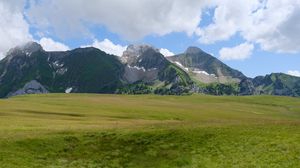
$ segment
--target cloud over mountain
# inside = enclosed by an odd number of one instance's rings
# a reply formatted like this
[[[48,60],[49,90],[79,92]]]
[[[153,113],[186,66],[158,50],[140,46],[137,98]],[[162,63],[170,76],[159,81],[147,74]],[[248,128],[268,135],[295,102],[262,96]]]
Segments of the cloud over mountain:
[[[218,45],[220,41],[225,42],[231,42],[238,38],[240,43],[249,44],[268,52],[284,54],[288,53],[299,54],[300,50],[300,35],[298,32],[300,28],[300,0],[191,0],[158,0],[154,1],[150,0],[132,0],[128,1],[120,0],[101,1],[97,0],[89,0],[88,2],[84,0],[45,0],[41,1],[37,0],[12,0],[6,1],[2,0],[0,4],[0,59],[3,58],[8,49],[27,41],[39,41],[47,50],[65,50],[69,49],[68,45],[73,47],[87,44],[89,40],[110,38],[103,41],[95,40],[88,46],[94,46],[109,53],[120,55],[124,49],[124,43],[121,45],[114,44],[110,40],[115,42],[115,38],[126,43],[135,42],[142,42],[149,37],[159,38],[163,35],[167,40],[169,35],[173,35],[180,38],[176,33],[189,35],[183,37],[189,40],[188,44],[201,45],[195,42],[199,39],[200,43],[215,49],[214,44]],[[222,53],[222,58],[239,59],[243,59],[250,56],[250,52],[239,53],[239,57],[231,56],[224,56],[225,51],[230,51],[225,49]],[[180,41],[171,50],[176,51],[175,47],[179,48],[182,45]],[[165,50],[161,52],[167,55],[171,55]],[[61,42],[56,42],[52,39],[57,39]],[[209,12],[209,16],[203,15]],[[77,43],[72,40],[75,40],[79,39]],[[174,44],[176,40],[171,39]],[[113,38],[109,35],[113,33]],[[103,34],[102,30],[107,31]]]
[[[123,46],[118,44],[114,44],[113,42],[108,39],[104,39],[103,41],[98,41],[96,38],[91,45],[86,45],[81,47],[94,47],[106,52],[106,53],[111,54],[118,56],[122,56],[123,52],[126,50],[127,46]]]
[[[57,42],[50,38],[47,38],[43,37],[39,42],[45,51],[65,51],[70,50],[70,48],[64,44],[59,42]]]
[[[55,33],[61,36],[78,34],[76,32],[90,33],[87,25],[93,25],[104,26],[111,31],[119,34],[129,40],[136,40],[144,37],[150,34],[163,35],[174,32],[185,32],[190,35],[192,35],[201,20],[201,10],[206,3],[205,1],[193,0],[158,0],[154,1],[150,0],[133,0],[129,1],[119,0],[104,1],[92,0],[88,1],[82,0],[62,0],[58,1],[54,0],[46,0],[42,1],[32,2],[27,12],[27,15],[32,24],[41,29],[53,29]]]
[[[300,77],[300,71],[294,70],[290,70],[286,73],[293,76]]]
[[[258,43],[263,50],[276,52],[295,53],[300,51],[300,35],[298,31],[300,28],[300,0],[246,0],[241,1],[239,0],[215,0],[211,2],[215,8],[213,18],[213,22],[207,26],[197,30],[196,32],[200,37],[201,43],[210,44],[220,41],[229,40],[233,35],[238,34],[245,40],[251,42]]]
[[[252,52],[254,48],[254,45],[252,44],[247,43],[243,43],[231,48],[224,47],[219,51],[220,59],[225,60],[243,60],[251,56]]]
[[[0,58],[1,60],[4,56],[5,52],[7,52],[10,48],[27,41],[32,39],[32,38],[29,32],[29,26],[27,22],[25,20],[23,16],[23,8],[24,4],[23,1],[13,0],[9,0],[11,1],[0,1],[0,38]]]

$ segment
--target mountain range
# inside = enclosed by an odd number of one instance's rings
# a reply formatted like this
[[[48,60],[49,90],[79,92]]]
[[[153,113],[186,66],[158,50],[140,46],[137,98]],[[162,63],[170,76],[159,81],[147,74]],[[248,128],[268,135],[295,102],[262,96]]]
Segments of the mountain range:
[[[253,95],[262,94],[292,96],[300,96],[300,78],[281,73],[273,73],[269,75],[252,78],[246,77],[243,73],[228,66],[216,58],[196,47],[189,47],[184,53],[168,57],[163,56],[157,49],[149,45],[129,45],[121,57],[108,54],[98,49],[92,47],[80,48],[68,51],[47,52],[37,42],[30,42],[23,45],[12,48],[0,62],[0,98],[8,97],[21,94],[42,93],[106,93],[129,94],[169,94],[178,95],[196,93],[201,93],[217,95]]]

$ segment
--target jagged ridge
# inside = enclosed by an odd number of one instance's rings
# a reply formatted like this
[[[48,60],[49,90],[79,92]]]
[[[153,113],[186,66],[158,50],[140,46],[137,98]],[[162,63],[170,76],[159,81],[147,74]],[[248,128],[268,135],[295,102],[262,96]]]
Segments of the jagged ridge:
[[[94,93],[113,93],[140,94],[145,93],[168,94],[182,94],[199,92],[203,93],[219,95],[227,94],[232,95],[242,95],[265,94],[295,96],[300,96],[300,78],[280,73],[257,77],[253,79],[247,77],[240,72],[231,68],[216,58],[196,47],[189,47],[184,53],[170,57],[165,57],[160,53],[158,49],[148,45],[130,45],[121,57],[110,55],[93,47],[85,48],[80,48],[64,52],[47,52],[38,44],[33,41],[24,45],[16,47],[10,50],[5,58],[0,61],[0,97],[5,97],[13,95],[30,93],[65,92]]]

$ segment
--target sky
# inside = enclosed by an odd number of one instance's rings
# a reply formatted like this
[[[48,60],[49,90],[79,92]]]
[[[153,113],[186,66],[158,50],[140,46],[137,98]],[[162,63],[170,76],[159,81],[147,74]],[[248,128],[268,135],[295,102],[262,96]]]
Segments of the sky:
[[[120,56],[129,44],[149,44],[159,49],[163,55],[167,56],[182,53],[190,46],[196,46],[250,77],[269,74],[273,72],[281,72],[300,77],[300,0],[168,0],[46,0],[0,0],[0,59],[4,58],[7,51],[14,46],[21,45],[29,41],[35,41],[41,44],[46,51],[65,51],[80,47],[92,46],[114,55]]]

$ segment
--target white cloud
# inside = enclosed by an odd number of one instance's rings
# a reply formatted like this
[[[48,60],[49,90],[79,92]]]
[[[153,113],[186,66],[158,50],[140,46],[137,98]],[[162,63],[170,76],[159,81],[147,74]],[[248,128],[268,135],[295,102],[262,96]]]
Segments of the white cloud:
[[[51,39],[52,38],[47,38],[43,37],[39,42],[41,46],[42,46],[45,51],[65,51],[70,50],[70,48],[64,44],[59,42],[57,42]]]
[[[175,54],[167,49],[163,48],[162,48],[158,51],[160,51],[160,53],[166,57],[175,55]]]
[[[300,0],[242,0],[244,1],[236,0],[213,0],[211,5],[215,7],[213,22],[207,26],[197,30],[196,34],[200,36],[200,42],[208,44],[223,40],[227,40],[237,33],[241,35],[246,41],[259,44],[263,50],[269,51],[291,53],[300,52],[300,33],[298,33],[300,26]]]
[[[23,1],[15,0],[11,0],[9,1],[0,1],[0,60],[4,57],[6,52],[11,48],[24,43],[28,41],[32,40],[32,38],[29,32],[29,26],[25,20],[22,13],[24,3]]]
[[[112,0],[108,1],[100,0],[88,0],[88,4],[86,0],[46,0],[42,1],[32,1],[30,7],[26,12],[29,19],[38,29],[52,29],[57,34],[62,37],[77,34],[82,35],[82,33],[88,34],[89,31],[86,25],[103,25],[111,31],[120,35],[129,40],[138,40],[145,36],[152,34],[161,36],[173,32],[185,32],[190,35],[192,35],[199,24],[201,19],[201,9],[207,4],[208,0],[154,0],[132,0],[128,1],[122,0]]]
[[[294,70],[290,70],[286,73],[289,75],[296,76],[296,77],[300,77],[300,71]]]
[[[252,11],[256,9],[260,6],[259,0],[241,0],[243,1],[237,0],[213,0],[211,3],[215,8],[213,20],[213,23],[210,24],[202,29],[197,31],[196,34],[200,36],[200,42],[207,44],[215,43],[216,41],[227,40],[239,31],[241,31],[242,27],[248,24],[248,19]]]
[[[252,22],[242,33],[245,39],[261,44],[261,48],[267,51],[272,51],[290,53],[295,53],[300,51],[300,36],[299,32],[300,26],[300,0],[274,0],[272,1],[268,0],[264,8],[259,9],[253,16]]]
[[[115,44],[108,39],[104,39],[103,41],[94,40],[93,44],[84,46],[81,47],[94,47],[99,49],[109,54],[112,54],[118,56],[122,56],[123,52],[126,50],[127,46],[123,46],[118,44]]]
[[[30,3],[28,8],[24,9],[25,0],[0,0],[0,58],[3,57],[5,52],[12,47],[33,39],[29,32],[29,25],[24,18],[23,13],[25,13],[31,25],[37,29],[34,36],[47,37],[55,36],[61,38],[68,38],[74,36],[89,38],[94,38],[94,36],[90,31],[90,27],[100,26],[104,26],[110,31],[118,34],[128,40],[136,40],[148,35],[155,35],[162,36],[174,32],[185,32],[190,35],[195,34],[198,36],[201,43],[211,44],[219,41],[228,40],[235,35],[239,35],[247,42],[253,44],[258,44],[263,50],[268,51],[288,53],[300,53],[300,0],[189,0],[131,0],[127,1],[121,0],[112,0],[108,1],[100,0],[89,0],[88,4],[85,0],[45,0],[41,1],[35,0],[26,1]],[[214,9],[214,12],[209,14],[213,16],[213,21],[209,25],[202,27],[198,27],[201,20],[202,11],[208,12],[207,8]]]
[[[225,60],[243,60],[251,56],[252,52],[254,48],[254,45],[252,44],[247,43],[243,43],[239,45],[231,48],[223,48],[219,51],[220,59]]]

